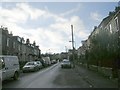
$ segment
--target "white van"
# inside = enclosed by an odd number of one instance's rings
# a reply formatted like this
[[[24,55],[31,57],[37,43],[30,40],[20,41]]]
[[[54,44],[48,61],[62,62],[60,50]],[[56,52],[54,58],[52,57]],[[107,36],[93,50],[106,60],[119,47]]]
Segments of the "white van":
[[[50,57],[42,57],[42,58],[45,62],[45,64],[49,66],[50,65],[51,65]]]
[[[7,79],[10,78],[14,78],[12,79],[17,80],[19,76],[19,71],[20,71],[18,57],[16,56],[0,56],[0,73],[2,73],[2,81]]]

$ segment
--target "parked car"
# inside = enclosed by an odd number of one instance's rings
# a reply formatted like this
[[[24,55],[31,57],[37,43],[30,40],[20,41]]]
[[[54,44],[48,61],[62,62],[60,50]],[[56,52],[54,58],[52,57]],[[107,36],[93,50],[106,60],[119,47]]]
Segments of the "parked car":
[[[45,67],[46,66],[45,62],[46,61],[42,59],[38,60],[41,62],[43,67]]]
[[[19,78],[20,70],[19,65],[19,61],[17,56],[0,56],[0,68],[1,66],[0,71],[0,75],[3,75],[1,76],[0,77],[1,81],[11,78],[14,78],[12,79],[17,80]]]
[[[61,68],[71,68],[71,62],[69,60],[65,59],[64,59],[61,64]]]
[[[56,60],[52,60],[51,63],[52,64],[54,64],[58,62]]]
[[[41,62],[40,61],[36,61],[39,68],[39,69],[43,68],[43,66]]]
[[[36,61],[30,61],[32,62],[28,62],[24,65],[22,70],[24,71],[22,72],[34,71],[38,71],[39,69],[38,65]]]

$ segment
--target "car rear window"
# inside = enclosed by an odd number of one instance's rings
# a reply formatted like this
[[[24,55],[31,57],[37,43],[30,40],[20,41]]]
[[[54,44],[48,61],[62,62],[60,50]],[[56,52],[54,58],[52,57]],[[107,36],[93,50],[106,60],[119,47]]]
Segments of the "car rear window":
[[[62,61],[65,63],[71,63],[68,61]]]

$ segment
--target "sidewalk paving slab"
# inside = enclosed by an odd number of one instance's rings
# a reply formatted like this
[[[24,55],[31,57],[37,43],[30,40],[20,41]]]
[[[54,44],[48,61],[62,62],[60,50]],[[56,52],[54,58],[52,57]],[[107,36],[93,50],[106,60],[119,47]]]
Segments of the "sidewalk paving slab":
[[[96,88],[118,88],[117,78],[116,80],[114,79],[110,79],[106,77],[105,77],[99,73],[88,69],[82,66],[76,66],[74,69],[76,73],[78,73],[80,77],[82,77],[85,81],[91,85],[91,87]]]

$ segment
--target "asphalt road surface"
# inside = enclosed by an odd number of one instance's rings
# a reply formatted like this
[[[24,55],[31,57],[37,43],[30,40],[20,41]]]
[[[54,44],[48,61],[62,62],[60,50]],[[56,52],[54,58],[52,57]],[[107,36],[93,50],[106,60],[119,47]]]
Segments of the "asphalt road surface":
[[[25,73],[21,73],[19,80],[15,81],[10,79],[11,80],[7,80],[3,82],[3,88],[92,88],[93,86],[90,82],[77,73],[76,72],[74,69],[62,69],[60,65],[60,63],[58,63],[54,65],[47,68],[41,70],[37,72]],[[113,85],[112,83],[110,86]],[[115,87],[114,85],[113,88]],[[96,81],[98,81],[97,79]],[[109,84],[109,81],[108,82]]]

